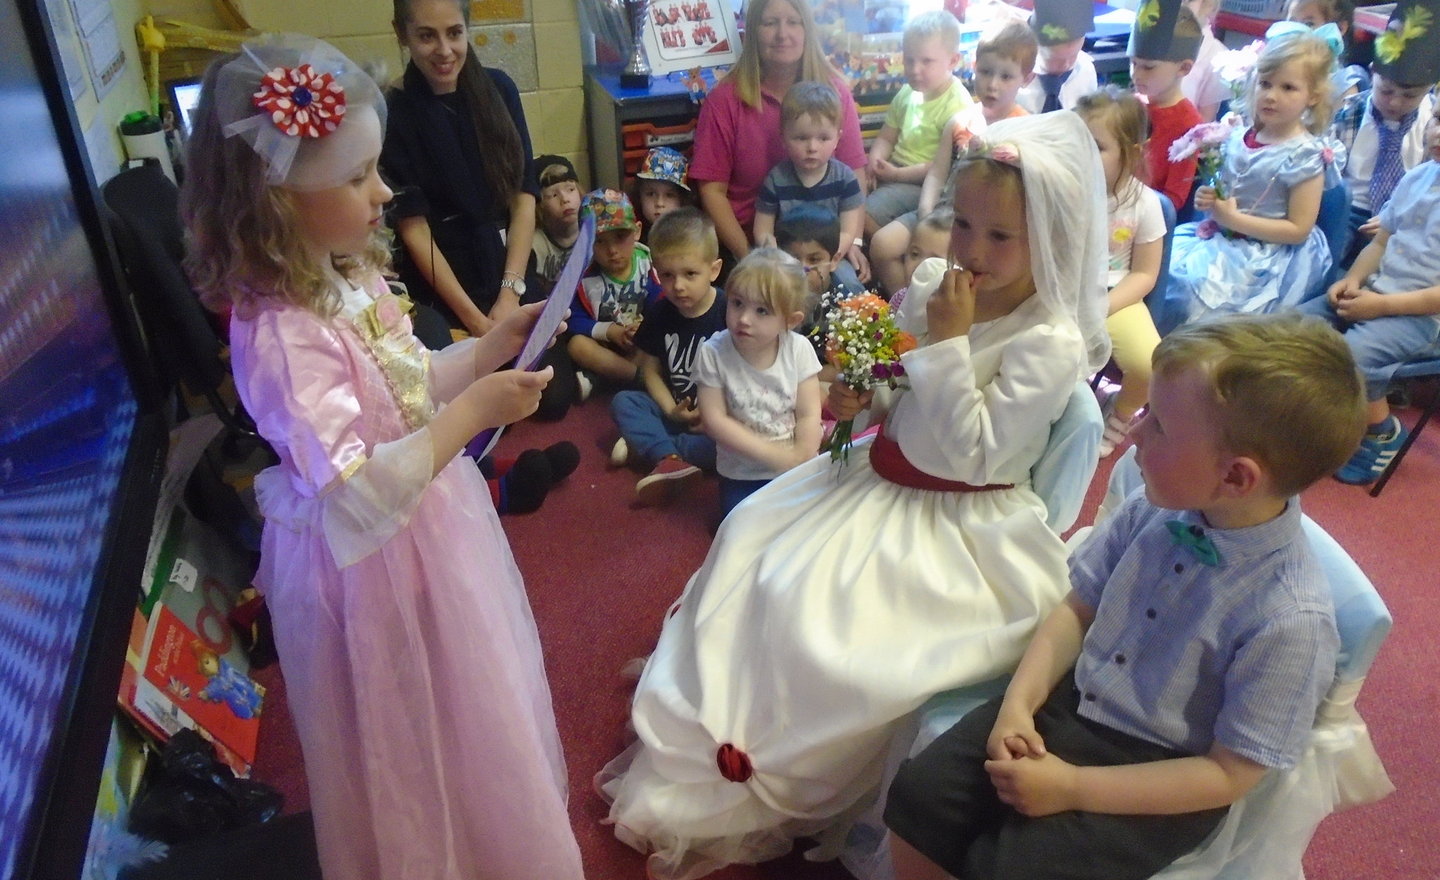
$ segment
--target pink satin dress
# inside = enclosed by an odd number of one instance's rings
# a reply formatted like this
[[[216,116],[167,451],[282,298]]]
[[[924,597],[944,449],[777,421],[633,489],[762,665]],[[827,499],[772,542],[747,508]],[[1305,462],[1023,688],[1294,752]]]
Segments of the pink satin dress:
[[[481,476],[472,461],[460,455],[434,477],[428,423],[436,406],[474,381],[473,355],[466,344],[431,355],[413,336],[404,304],[375,279],[366,291],[337,279],[345,305],[330,319],[294,306],[269,303],[231,321],[232,359],[239,396],[281,461],[256,477],[257,500],[266,519],[256,583],[272,609],[276,640],[307,770],[322,868],[327,880],[428,880],[432,878],[582,878],[581,860],[566,810],[566,777],[537,633],[525,589]]]

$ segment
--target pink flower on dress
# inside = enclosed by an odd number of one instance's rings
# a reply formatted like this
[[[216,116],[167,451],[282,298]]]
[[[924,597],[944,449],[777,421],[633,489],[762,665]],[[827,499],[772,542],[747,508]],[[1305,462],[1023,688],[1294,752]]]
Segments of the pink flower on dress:
[[[376,301],[376,313],[382,328],[388,331],[398,325],[403,315],[398,303],[398,299],[392,296],[386,296]]]
[[[1335,154],[1333,148],[1327,145],[1322,148],[1320,155],[1322,161],[1325,165],[1329,165],[1333,163]]]
[[[285,135],[318,138],[327,135],[338,128],[346,109],[346,99],[343,87],[328,73],[318,73],[307,63],[293,68],[275,67],[262,78],[259,89],[251,98],[255,107],[269,114],[272,123]]]
[[[410,301],[391,292],[386,292],[378,297],[361,315],[372,339],[389,338],[402,343],[407,342],[413,332],[411,321],[407,316],[413,307]]]
[[[995,144],[990,150],[989,156],[996,161],[1011,165],[1018,165],[1020,161],[1020,157],[1018,149],[1014,144],[1008,143]]]
[[[1212,238],[1220,231],[1220,227],[1217,221],[1207,218],[1199,223],[1196,228],[1196,237],[1203,240],[1208,240]]]

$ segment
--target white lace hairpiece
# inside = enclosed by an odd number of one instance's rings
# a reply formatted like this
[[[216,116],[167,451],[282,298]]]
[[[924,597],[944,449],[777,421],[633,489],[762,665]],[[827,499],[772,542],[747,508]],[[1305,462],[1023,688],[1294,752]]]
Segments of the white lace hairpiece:
[[[387,107],[378,86],[358,65],[328,43],[303,35],[284,34],[244,44],[239,54],[223,66],[216,76],[214,102],[224,136],[240,136],[266,163],[268,183],[296,190],[317,190],[339,185],[353,172],[370,140],[346,129],[346,115],[366,106],[375,110],[383,133]]]
[[[968,144],[968,155],[989,158],[1020,168],[1024,191],[1031,263],[1037,295],[1054,313],[1073,318],[1083,335],[1089,360],[1087,375],[1104,366],[1110,356],[1110,340],[1105,324],[1108,308],[1106,281],[1108,220],[1103,169],[1093,137],[1078,113],[1058,111],[997,121]]]

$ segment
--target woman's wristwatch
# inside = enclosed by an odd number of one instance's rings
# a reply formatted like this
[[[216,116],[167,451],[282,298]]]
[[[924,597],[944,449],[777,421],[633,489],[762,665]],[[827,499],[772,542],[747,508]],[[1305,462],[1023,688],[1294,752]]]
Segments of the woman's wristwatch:
[[[501,289],[511,289],[518,297],[522,297],[526,293],[527,287],[522,277],[518,273],[506,271],[503,275],[500,285]]]

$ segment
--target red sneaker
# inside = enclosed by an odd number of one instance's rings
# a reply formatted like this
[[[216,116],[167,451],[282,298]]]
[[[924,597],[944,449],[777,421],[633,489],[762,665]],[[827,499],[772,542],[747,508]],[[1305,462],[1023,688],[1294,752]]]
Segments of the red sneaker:
[[[667,502],[702,473],[700,468],[685,461],[677,456],[672,455],[660,460],[648,475],[638,481],[636,485],[636,496],[641,506],[654,506]]]

